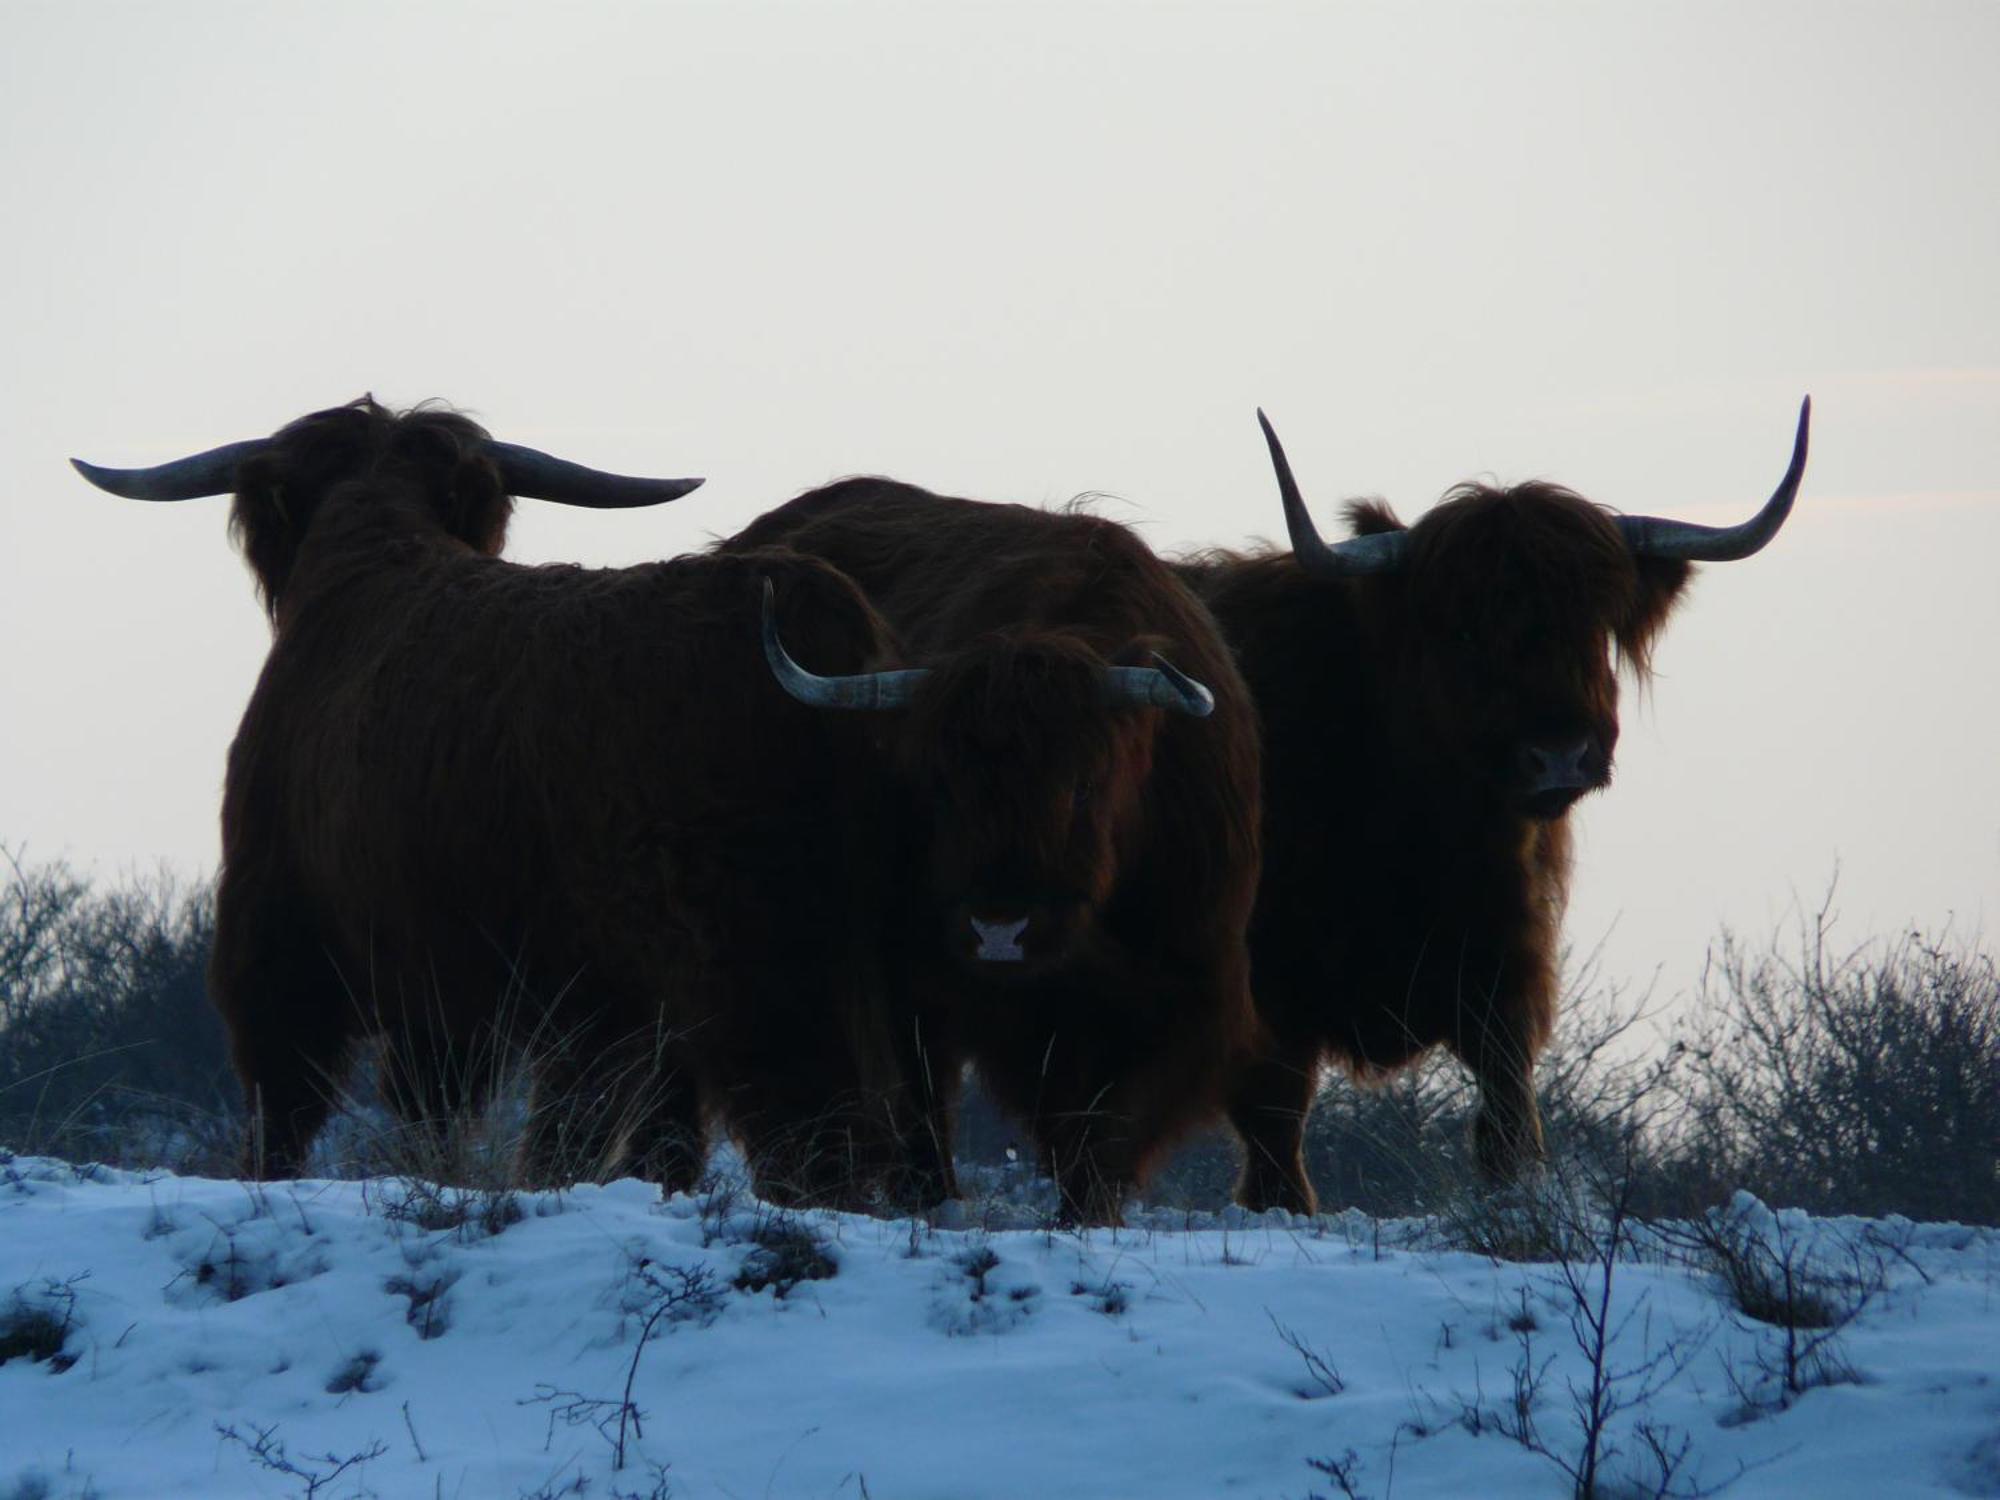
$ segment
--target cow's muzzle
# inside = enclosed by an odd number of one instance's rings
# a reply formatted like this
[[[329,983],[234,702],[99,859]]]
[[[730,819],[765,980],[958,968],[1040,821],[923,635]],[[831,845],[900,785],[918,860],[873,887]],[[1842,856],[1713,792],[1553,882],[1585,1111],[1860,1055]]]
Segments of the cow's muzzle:
[[[968,920],[978,942],[972,957],[975,961],[986,962],[1016,963],[1025,961],[1027,954],[1019,941],[1032,920],[1026,916],[1012,921],[986,921],[974,916]]]
[[[1518,785],[1526,812],[1534,818],[1555,818],[1567,811],[1580,797],[1605,785],[1609,778],[1609,760],[1597,735],[1585,735],[1578,738],[1527,743],[1520,747],[1517,758]]]
[[[946,915],[943,937],[955,963],[987,979],[1001,982],[1030,979],[1066,962],[1088,923],[1087,908],[1083,903],[1047,898],[996,900],[975,899],[958,905]]]

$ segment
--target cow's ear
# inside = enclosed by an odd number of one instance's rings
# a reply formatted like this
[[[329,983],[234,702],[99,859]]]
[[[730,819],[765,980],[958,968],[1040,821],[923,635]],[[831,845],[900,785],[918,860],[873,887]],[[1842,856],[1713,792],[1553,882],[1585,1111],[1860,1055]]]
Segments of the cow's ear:
[[[514,509],[514,501],[506,492],[498,466],[483,454],[473,453],[455,459],[443,495],[441,520],[455,537],[486,556],[498,556],[504,551],[509,525]]]
[[[1345,514],[1351,535],[1364,536],[1406,530],[1406,526],[1386,501],[1377,498],[1352,500],[1345,505]]]
[[[231,509],[231,530],[255,578],[259,597],[269,617],[276,620],[279,598],[286,586],[307,523],[312,519],[312,491],[304,484],[291,485],[283,454],[268,451],[242,462],[236,476],[237,487]]]
[[[1650,672],[1652,646],[1685,593],[1691,576],[1691,564],[1679,559],[1640,556],[1635,559],[1638,584],[1630,616],[1615,631],[1620,654],[1642,678]]]

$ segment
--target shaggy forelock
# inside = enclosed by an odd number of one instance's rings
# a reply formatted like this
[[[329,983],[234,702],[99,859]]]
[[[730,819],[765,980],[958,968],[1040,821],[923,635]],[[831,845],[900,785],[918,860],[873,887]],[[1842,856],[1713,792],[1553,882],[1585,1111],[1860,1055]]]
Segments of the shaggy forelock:
[[[1102,659],[1087,646],[1067,636],[1029,632],[996,632],[983,637],[935,667],[933,676],[913,705],[910,731],[920,744],[942,751],[949,745],[970,753],[993,753],[1024,744],[1065,744],[1088,732],[1093,723],[1108,722],[1111,711],[1104,698]]]
[[[1634,561],[1611,517],[1600,507],[1558,484],[1531,482],[1505,489],[1471,482],[1455,488],[1412,529],[1410,571],[1422,600],[1449,601],[1450,614],[1487,620],[1494,629],[1523,619],[1581,629],[1593,627],[1616,637],[1635,670],[1643,676],[1647,668],[1645,641],[1629,630],[1639,605],[1639,580]]]

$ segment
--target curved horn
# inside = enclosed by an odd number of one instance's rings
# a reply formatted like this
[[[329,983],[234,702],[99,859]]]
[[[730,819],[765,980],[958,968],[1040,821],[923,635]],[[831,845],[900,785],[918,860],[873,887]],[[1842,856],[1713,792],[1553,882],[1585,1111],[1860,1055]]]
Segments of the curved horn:
[[[1802,401],[1791,462],[1778,488],[1755,516],[1739,525],[1715,527],[1650,516],[1620,516],[1615,519],[1633,554],[1691,561],[1734,561],[1750,556],[1768,544],[1787,519],[1799,488],[1807,456],[1811,403],[1809,395]]]
[[[591,469],[528,447],[489,440],[480,449],[498,465],[504,486],[510,494],[570,505],[605,509],[641,507],[677,499],[703,484],[703,479],[653,479],[618,475]],[[101,489],[131,499],[175,501],[234,492],[237,467],[269,446],[271,439],[256,439],[227,445],[164,464],[142,469],[109,469],[72,458],[71,464],[87,480]]]
[[[1213,712],[1215,705],[1213,694],[1205,685],[1182,672],[1158,652],[1153,652],[1154,667],[1113,666],[1106,669],[1107,685],[1113,701],[1141,707],[1157,707],[1187,714],[1194,717],[1206,717]]]
[[[812,707],[884,711],[905,705],[920,682],[929,675],[928,669],[906,669],[836,676],[819,676],[797,665],[780,641],[776,623],[774,590],[769,578],[763,580],[762,635],[765,658],[780,686],[795,700]]]
[[[160,465],[134,469],[116,469],[97,466],[78,459],[69,460],[80,475],[100,489],[125,498],[152,501],[178,501],[234,492],[237,466],[265,449],[270,439],[256,439],[229,444]]]
[[[1329,546],[1313,524],[1282,447],[1262,409],[1257,413],[1278,479],[1287,526],[1295,555],[1310,575],[1329,577],[1396,571],[1402,565],[1407,547],[1407,533],[1398,530],[1351,538]]]
[[[529,447],[489,440],[482,450],[497,463],[509,494],[586,508],[615,509],[643,507],[677,499],[705,483],[702,478],[660,479],[619,475],[592,469]]]

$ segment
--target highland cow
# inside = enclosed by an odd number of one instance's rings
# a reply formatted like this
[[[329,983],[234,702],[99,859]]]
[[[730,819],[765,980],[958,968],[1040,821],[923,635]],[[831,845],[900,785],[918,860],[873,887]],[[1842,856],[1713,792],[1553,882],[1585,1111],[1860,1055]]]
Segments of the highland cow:
[[[1646,679],[1655,641],[1698,562],[1746,558],[1771,540],[1791,510],[1806,459],[1809,403],[1801,412],[1791,464],[1775,495],[1749,522],[1720,528],[1609,512],[1554,484],[1463,485],[1409,528],[1379,501],[1350,504],[1351,539],[1329,544],[1315,531],[1274,432],[1264,424],[1294,550],[1251,554],[1211,553],[1180,565],[1180,574],[1210,606],[1234,648],[1261,715],[1264,751],[1264,868],[1251,936],[1258,1008],[1270,1045],[1234,1086],[1228,1112],[1248,1151],[1237,1197],[1249,1207],[1315,1208],[1303,1161],[1303,1128],[1326,1058],[1376,1077],[1443,1045],[1465,1063],[1479,1087],[1475,1157],[1488,1180],[1509,1180],[1543,1153],[1532,1069],[1555,1023],[1559,931],[1570,872],[1569,808],[1610,781],[1618,730],[1618,665]]]
[[[272,647],[228,758],[212,984],[253,1121],[252,1170],[270,1177],[297,1173],[357,1041],[383,1036],[386,1092],[407,1119],[438,1121],[480,1104],[494,1046],[525,1046],[534,1086],[521,1170],[537,1183],[635,1169],[676,1190],[692,1186],[704,1163],[707,1118],[718,1111],[743,1141],[764,1193],[849,1202],[906,1160],[893,1124],[897,1029],[883,1013],[873,890],[880,876],[879,763],[859,724],[801,708],[771,681],[758,647],[759,596],[772,587],[789,636],[805,658],[827,672],[867,671],[890,657],[892,640],[855,587],[824,562],[779,551],[689,557],[627,568],[524,567],[498,559],[516,494],[598,506],[668,501],[700,482],[618,479],[494,441],[464,416],[423,408],[398,417],[367,399],[300,419],[273,436],[144,471],[81,470],[114,493],[163,500],[234,491],[233,523],[273,622]],[[950,1191],[949,1160],[931,1164],[922,1196]]]
[[[894,777],[907,799],[908,904],[893,923],[924,1044],[922,1064],[936,1137],[946,1141],[963,1058],[969,1057],[999,1104],[1027,1124],[1067,1219],[1116,1221],[1120,1202],[1183,1131],[1220,1110],[1221,1087],[1255,1029],[1244,938],[1257,876],[1258,753],[1254,715],[1243,683],[1206,609],[1130,531],[1105,519],[949,498],[885,480],[859,479],[813,491],[753,523],[729,547],[782,545],[825,558],[855,580],[887,619],[916,669],[833,680],[798,671],[772,635],[772,668],[801,700],[831,708],[900,709],[883,720]]]

